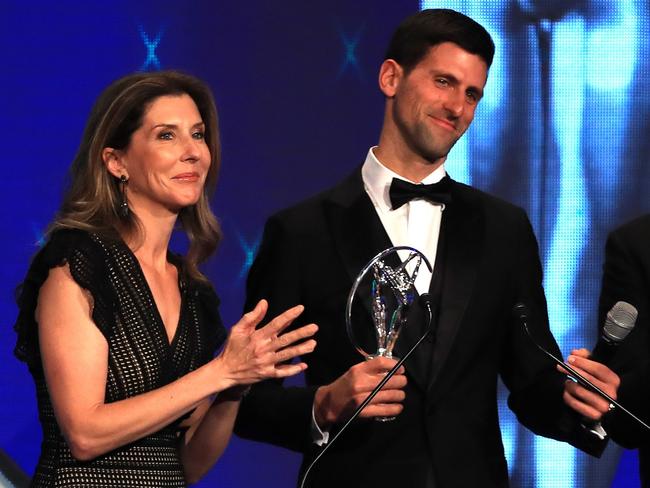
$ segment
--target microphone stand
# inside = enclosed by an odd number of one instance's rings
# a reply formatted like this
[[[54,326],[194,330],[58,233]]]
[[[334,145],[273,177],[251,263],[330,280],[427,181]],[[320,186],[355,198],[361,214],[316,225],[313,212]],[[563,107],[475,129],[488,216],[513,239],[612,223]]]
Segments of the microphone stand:
[[[526,311],[527,307],[523,304],[516,304],[513,311],[518,314],[517,318],[520,320],[527,335],[536,347],[553,361],[559,365],[570,373],[569,378],[586,388],[594,391],[607,400],[612,404],[644,427],[645,429],[650,430],[650,426],[619,403],[597,386],[584,377],[573,368],[556,357],[539,344],[538,344],[528,328]]]
[[[402,365],[418,347],[421,343],[431,335],[432,331],[433,314],[432,307],[432,297],[427,293],[420,295],[420,302],[426,308],[427,314],[427,324],[426,331],[403,357],[395,365],[384,377],[357,408],[341,428],[325,446],[323,449],[310,464],[305,471],[300,486],[302,488],[306,487],[306,481],[311,470],[317,462],[356,418],[361,412],[372,400],[386,383],[391,379]]]

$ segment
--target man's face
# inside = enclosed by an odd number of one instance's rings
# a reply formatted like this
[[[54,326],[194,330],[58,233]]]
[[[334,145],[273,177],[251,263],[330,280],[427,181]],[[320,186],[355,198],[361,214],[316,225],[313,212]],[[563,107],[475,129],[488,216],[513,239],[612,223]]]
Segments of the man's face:
[[[432,47],[425,56],[408,74],[402,73],[395,85],[395,91],[392,100],[392,115],[399,135],[410,151],[419,157],[433,163],[445,157],[456,142],[468,128],[473,119],[476,107],[482,96],[487,77],[487,65],[481,57],[466,51],[454,43],[446,42]]]

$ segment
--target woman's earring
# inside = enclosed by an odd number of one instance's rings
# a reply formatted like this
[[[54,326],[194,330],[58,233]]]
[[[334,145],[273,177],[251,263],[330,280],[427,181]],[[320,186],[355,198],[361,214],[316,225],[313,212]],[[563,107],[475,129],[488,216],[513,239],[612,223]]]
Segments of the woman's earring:
[[[127,199],[126,190],[128,179],[125,175],[121,175],[120,178],[119,183],[121,198],[121,200],[118,211],[120,216],[123,218],[128,218],[129,214],[129,209]]]

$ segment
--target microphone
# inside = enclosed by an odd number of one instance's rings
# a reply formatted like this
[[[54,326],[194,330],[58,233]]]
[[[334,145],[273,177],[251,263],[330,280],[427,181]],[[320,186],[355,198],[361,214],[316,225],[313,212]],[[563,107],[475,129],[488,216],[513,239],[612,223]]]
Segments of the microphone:
[[[626,302],[618,301],[610,310],[606,315],[606,319],[596,345],[589,359],[605,364],[609,363],[616,353],[619,345],[627,336],[635,326],[638,313],[637,309],[632,305]],[[604,439],[604,430],[602,427],[601,422],[583,418],[583,426],[599,438]]]
[[[428,319],[428,325],[427,330],[430,330],[431,334],[435,341],[435,334],[436,330],[437,322],[433,321],[434,311],[435,307],[434,298],[430,293],[422,293],[419,298],[419,304],[427,311]]]
[[[586,388],[596,393],[633,419],[645,428],[650,431],[650,426],[619,403],[601,389],[594,384],[579,373],[572,367],[556,357],[537,342],[529,330],[527,321],[530,317],[530,312],[527,306],[523,303],[519,302],[513,307],[512,312],[513,316],[521,325],[524,329],[527,335],[536,347],[554,362],[569,372],[569,378]],[[633,308],[630,304],[626,304]]]
[[[518,302],[513,306],[512,313],[513,317],[519,322],[523,325],[528,333],[527,325],[526,321],[530,318],[530,312],[526,304],[522,302]]]
[[[617,351],[618,345],[624,340],[634,327],[638,316],[638,310],[632,305],[623,301],[618,301],[606,315],[606,320],[597,343],[589,359],[605,364],[609,363]]]
[[[340,436],[361,412],[372,400],[386,383],[395,375],[397,371],[425,339],[433,333],[435,326],[433,318],[434,298],[428,293],[423,293],[419,299],[419,304],[427,311],[427,326],[424,333],[405,355],[386,374],[378,384],[357,408],[332,439],[327,443],[323,449],[315,458],[306,469],[302,477],[300,488],[305,488],[308,476],[311,470],[317,462]]]

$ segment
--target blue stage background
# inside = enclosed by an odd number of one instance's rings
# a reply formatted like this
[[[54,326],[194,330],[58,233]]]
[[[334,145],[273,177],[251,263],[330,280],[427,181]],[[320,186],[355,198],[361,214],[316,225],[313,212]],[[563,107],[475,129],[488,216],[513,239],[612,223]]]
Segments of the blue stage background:
[[[474,125],[452,151],[447,168],[451,176],[524,206],[529,214],[540,242],[552,328],[565,356],[572,348],[595,343],[596,307],[606,231],[647,209],[648,155],[650,10],[646,2],[630,0],[480,1],[327,1],[152,1],[56,2],[3,0],[0,4],[0,132],[5,153],[0,212],[5,228],[0,250],[5,259],[0,278],[0,414],[0,446],[31,474],[39,453],[40,434],[32,382],[25,366],[13,357],[15,306],[12,295],[59,204],[68,166],[73,157],[93,100],[110,81],[131,71],[167,68],[183,69],[206,80],[214,89],[220,114],[224,164],[213,205],[226,235],[218,255],[204,267],[222,298],[222,315],[229,325],[241,314],[245,276],[257,248],[267,215],[333,184],[362,162],[368,147],[376,143],[384,109],[375,77],[391,32],[402,18],[422,7],[451,7],[469,14],[488,28],[497,43],[496,59]],[[503,402],[500,410],[513,487],[637,487],[636,455],[611,445],[600,462],[591,459],[568,446],[535,437],[516,423]],[[223,458],[200,486],[294,486],[299,456],[281,449],[234,439]]]

